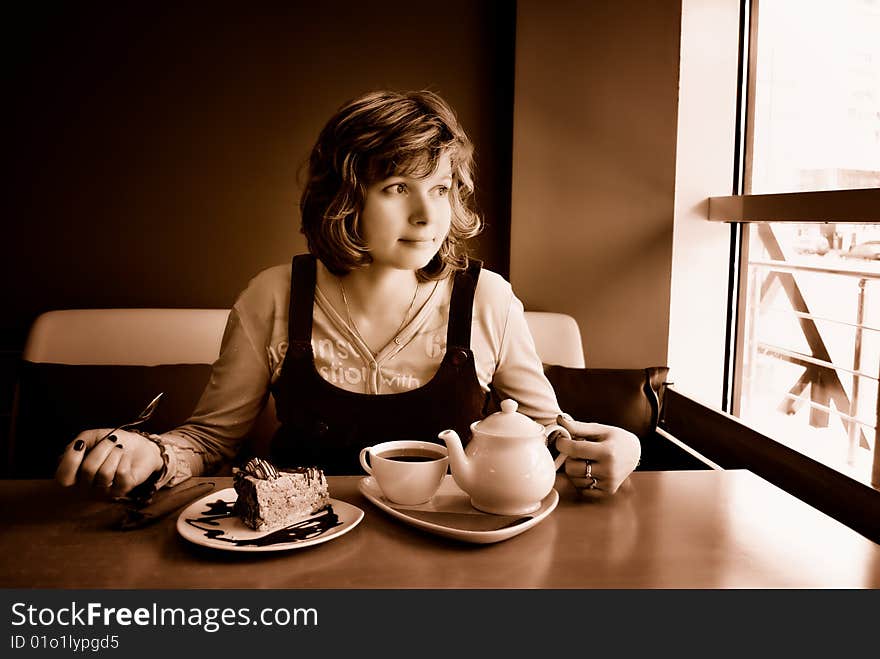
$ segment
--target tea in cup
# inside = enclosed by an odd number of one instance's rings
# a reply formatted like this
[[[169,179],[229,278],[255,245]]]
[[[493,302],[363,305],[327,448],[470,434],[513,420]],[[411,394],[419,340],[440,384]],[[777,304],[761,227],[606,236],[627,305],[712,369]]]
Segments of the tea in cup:
[[[429,501],[437,491],[448,468],[448,455],[446,447],[435,443],[418,441],[390,441],[366,447],[360,451],[359,460],[363,469],[374,478],[385,497],[391,501],[403,505],[417,505]]]

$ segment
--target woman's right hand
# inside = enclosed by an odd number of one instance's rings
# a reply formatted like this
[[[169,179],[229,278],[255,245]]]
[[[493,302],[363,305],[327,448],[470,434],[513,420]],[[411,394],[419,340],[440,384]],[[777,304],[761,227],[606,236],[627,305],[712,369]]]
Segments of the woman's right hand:
[[[116,431],[106,439],[101,440],[111,428],[84,430],[65,448],[54,478],[63,486],[70,486],[78,482],[103,489],[115,496],[123,496],[161,469],[164,465],[160,449],[156,443],[136,433],[125,431]]]

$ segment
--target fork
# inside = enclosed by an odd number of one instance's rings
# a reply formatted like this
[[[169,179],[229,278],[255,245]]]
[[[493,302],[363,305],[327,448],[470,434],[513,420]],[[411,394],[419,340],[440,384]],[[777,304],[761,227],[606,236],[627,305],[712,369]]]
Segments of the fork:
[[[140,413],[134,421],[120,425],[106,433],[99,441],[102,441],[117,431],[134,427],[142,424],[149,420],[153,415],[164,392],[160,392]]]

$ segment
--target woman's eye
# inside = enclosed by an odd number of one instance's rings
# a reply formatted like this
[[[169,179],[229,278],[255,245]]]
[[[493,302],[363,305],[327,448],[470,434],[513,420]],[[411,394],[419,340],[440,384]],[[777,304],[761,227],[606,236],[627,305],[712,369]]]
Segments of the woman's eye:
[[[437,188],[437,192],[438,196],[444,197],[448,195],[449,191],[449,188],[445,186],[440,186]]]
[[[407,187],[405,183],[397,183],[389,186],[385,189],[390,193],[395,194],[403,194],[407,191]]]

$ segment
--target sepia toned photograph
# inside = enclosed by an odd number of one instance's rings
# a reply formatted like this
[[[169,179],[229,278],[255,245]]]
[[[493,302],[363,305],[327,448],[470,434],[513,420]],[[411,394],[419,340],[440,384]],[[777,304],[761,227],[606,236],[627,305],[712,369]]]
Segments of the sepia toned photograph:
[[[880,590],[880,3],[870,0],[447,0],[442,3],[289,0],[270,2],[77,2],[21,4],[10,14],[9,162],[0,334],[0,589],[21,591],[399,591]],[[33,615],[12,607],[11,648],[58,649],[24,629],[63,620],[57,611]],[[78,650],[102,649],[95,630]]]

